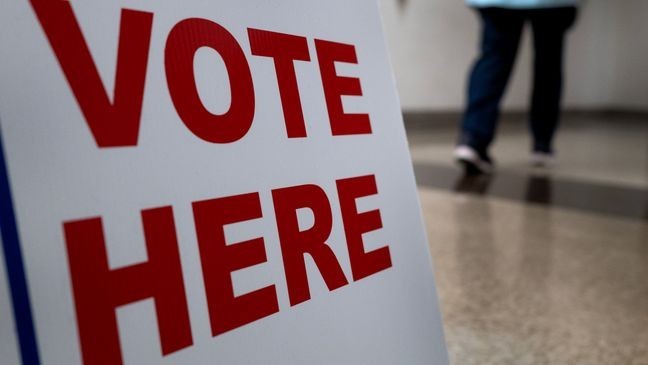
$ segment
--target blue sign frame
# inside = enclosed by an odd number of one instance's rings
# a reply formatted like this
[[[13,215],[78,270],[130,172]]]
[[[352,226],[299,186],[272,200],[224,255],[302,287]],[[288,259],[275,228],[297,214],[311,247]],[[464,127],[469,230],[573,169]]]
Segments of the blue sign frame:
[[[2,135],[0,130],[0,226],[7,274],[19,347],[23,365],[39,365],[40,362],[28,288],[18,230],[14,211],[8,172],[2,141]]]

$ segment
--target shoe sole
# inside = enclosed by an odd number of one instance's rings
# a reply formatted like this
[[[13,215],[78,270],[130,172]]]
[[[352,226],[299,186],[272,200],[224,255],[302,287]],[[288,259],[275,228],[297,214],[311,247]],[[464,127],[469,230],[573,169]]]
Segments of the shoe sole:
[[[458,158],[457,162],[462,165],[467,176],[468,175],[478,175],[490,173],[490,171],[486,170],[485,170],[477,164],[470,160]]]

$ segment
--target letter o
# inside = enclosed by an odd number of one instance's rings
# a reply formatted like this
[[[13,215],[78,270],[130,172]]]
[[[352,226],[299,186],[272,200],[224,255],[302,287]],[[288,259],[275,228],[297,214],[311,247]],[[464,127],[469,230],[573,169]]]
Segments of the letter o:
[[[214,143],[230,143],[241,139],[249,130],[253,121],[255,109],[254,89],[250,69],[242,49],[232,34],[219,24],[201,18],[189,18],[181,21],[174,26],[167,39],[165,51],[165,68],[168,86],[171,97],[179,116],[190,131],[203,140]],[[229,77],[231,92],[231,104],[229,110],[221,115],[213,114],[205,108],[199,96],[195,80],[193,61],[196,51],[202,47],[208,47],[217,51],[224,61]]]

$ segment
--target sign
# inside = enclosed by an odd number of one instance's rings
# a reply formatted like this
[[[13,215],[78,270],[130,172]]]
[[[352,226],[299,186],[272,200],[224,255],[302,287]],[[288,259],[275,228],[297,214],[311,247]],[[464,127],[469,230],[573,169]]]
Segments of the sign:
[[[1,127],[0,204],[4,265],[0,291],[3,363],[63,364],[448,364],[433,278],[400,111],[383,40],[376,1],[132,1],[5,0],[0,7],[0,119]]]

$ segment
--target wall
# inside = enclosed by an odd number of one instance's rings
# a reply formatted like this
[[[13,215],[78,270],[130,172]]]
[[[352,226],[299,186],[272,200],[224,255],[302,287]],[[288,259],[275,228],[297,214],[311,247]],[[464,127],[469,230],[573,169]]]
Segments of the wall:
[[[385,31],[403,107],[407,110],[460,110],[463,104],[467,72],[476,56],[478,41],[478,19],[475,13],[460,0],[380,0]],[[566,68],[565,107],[575,109],[623,109],[648,111],[648,40],[645,29],[645,22],[648,17],[648,0],[590,0],[582,7],[577,24],[569,36]],[[526,107],[529,94],[531,57],[529,29],[526,29],[520,53],[504,104],[505,109],[522,109]]]

